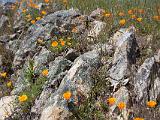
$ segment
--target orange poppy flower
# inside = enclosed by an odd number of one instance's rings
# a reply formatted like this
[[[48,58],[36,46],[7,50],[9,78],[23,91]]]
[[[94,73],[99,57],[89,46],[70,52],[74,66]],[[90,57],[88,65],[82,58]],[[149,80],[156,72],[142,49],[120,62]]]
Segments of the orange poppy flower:
[[[49,0],[44,0],[45,3],[49,3]]]
[[[67,100],[69,100],[71,98],[72,94],[70,91],[66,91],[63,95],[63,98]]]
[[[62,46],[63,46],[65,45],[65,41],[61,40],[63,41],[60,41]]]
[[[44,76],[48,76],[48,71],[49,73],[48,69],[46,69],[42,71],[42,75]]]
[[[105,13],[104,16],[107,17],[111,17],[111,13]]]
[[[136,15],[131,15],[131,17],[132,19],[136,19]]]
[[[57,41],[53,41],[51,45],[53,47],[57,47],[58,46],[58,42]]]
[[[144,120],[144,118],[142,118],[137,117],[137,118],[132,119],[134,120]]]
[[[47,13],[47,12],[43,10],[42,12],[41,10],[41,14],[46,15]]]
[[[116,98],[112,97],[108,99],[107,100],[108,104],[111,105],[112,105],[116,102]]]
[[[21,95],[23,96],[19,96],[18,99],[20,102],[24,102],[28,99],[27,95]]]
[[[125,19],[121,19],[119,22],[119,24],[122,25],[120,26],[125,25],[126,21]]]
[[[118,104],[118,108],[121,110],[125,108],[126,106],[127,105],[123,102],[121,102]]]
[[[133,14],[133,10],[128,10],[128,14],[131,14],[129,15]]]
[[[142,22],[142,18],[138,17],[140,18],[137,18],[138,23],[139,22]]]
[[[157,102],[156,102],[152,100],[147,102],[147,106],[152,108],[156,106],[157,104]]]
[[[31,23],[34,24],[35,24],[36,21],[35,20],[31,20]]]
[[[158,21],[159,19],[160,21],[160,16],[153,16],[153,19]]]

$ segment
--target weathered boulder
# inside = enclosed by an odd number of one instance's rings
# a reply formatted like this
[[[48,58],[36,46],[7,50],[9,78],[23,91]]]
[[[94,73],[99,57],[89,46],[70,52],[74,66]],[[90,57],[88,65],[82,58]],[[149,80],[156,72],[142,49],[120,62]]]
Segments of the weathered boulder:
[[[45,103],[46,105],[46,101],[50,96],[52,94],[58,89],[59,85],[63,78],[66,74],[69,68],[71,67],[72,63],[63,57],[62,56],[58,56],[60,57],[55,58],[55,60],[49,63],[49,72],[48,79],[50,79],[46,83],[43,88],[43,90],[39,98],[35,101],[35,105],[33,106],[31,111],[33,112],[31,113],[36,113],[38,116],[42,111],[43,110]]]
[[[152,58],[147,58],[144,62],[140,67],[138,70],[134,80],[134,89],[136,96],[136,100],[138,101],[142,101],[142,103],[152,98],[152,99],[156,99],[156,98],[159,94],[160,90],[156,88],[159,86],[158,80],[159,82],[159,78],[156,77],[159,77],[160,72],[159,68],[160,70],[159,64],[157,64],[154,57],[150,57]]]
[[[136,29],[132,27],[131,28],[125,29],[121,29],[116,33],[115,34],[111,40],[113,41],[111,41],[115,47],[115,52],[113,57],[112,66],[109,70],[109,75],[111,84],[115,87],[120,83],[122,83],[126,80],[125,79],[129,78],[131,70],[130,72],[130,70],[132,65],[136,63],[136,59],[138,54],[138,46],[136,40],[134,30]]]
[[[8,117],[13,113],[15,106],[16,108],[15,99],[16,101],[16,96],[4,96],[6,97],[2,97],[0,100],[0,120],[6,120],[4,119]]]
[[[54,110],[58,107],[62,108],[62,114],[67,112],[67,115],[69,115],[69,111],[66,109],[64,108],[67,108],[66,102],[62,97],[63,91],[64,93],[67,89],[68,90],[72,91],[72,94],[76,95],[76,90],[78,89],[82,91],[83,95],[87,97],[92,85],[91,79],[90,74],[91,76],[91,70],[94,68],[98,68],[99,64],[99,56],[97,52],[95,51],[90,51],[80,56],[75,60],[73,65],[69,71],[68,71],[66,75],[63,79],[57,91],[56,91],[52,94],[51,95],[47,102],[46,101],[45,109],[43,109],[42,114],[40,119],[43,120],[48,120],[49,118],[53,118],[57,114],[52,112],[48,113],[48,109],[49,111]],[[60,119],[60,116],[59,117]]]

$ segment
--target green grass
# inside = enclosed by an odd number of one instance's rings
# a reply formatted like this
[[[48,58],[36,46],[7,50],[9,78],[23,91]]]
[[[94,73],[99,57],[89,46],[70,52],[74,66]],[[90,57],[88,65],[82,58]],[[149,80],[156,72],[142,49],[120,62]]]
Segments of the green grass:
[[[26,68],[25,75],[25,80],[26,78],[30,85],[29,87],[28,87],[23,91],[19,94],[19,96],[23,95],[27,95],[28,97],[27,101],[26,101],[20,105],[20,107],[23,113],[24,112],[29,112],[31,107],[34,103],[35,99],[39,96],[43,89],[42,88],[42,87],[46,81],[47,79],[47,77],[44,77],[40,75],[36,76],[33,69],[34,65],[33,61],[31,61],[33,60],[29,61],[28,67]]]
[[[69,5],[68,3],[69,8],[73,7],[74,8],[78,8],[81,12],[85,14],[89,14],[94,10],[98,8],[100,8],[104,9],[107,13],[111,13],[112,14],[112,18],[111,19],[112,23],[110,22],[109,21],[110,27],[112,27],[116,25],[118,26],[118,23],[120,19],[126,19],[127,22],[126,23],[123,27],[127,27],[131,25],[135,25],[137,29],[139,29],[141,33],[146,34],[144,33],[149,33],[154,30],[160,29],[160,25],[158,21],[153,20],[153,16],[158,15],[160,15],[160,10],[159,6],[160,4],[159,0],[121,0],[120,1],[116,0],[91,0],[93,1],[87,0],[69,0]],[[143,14],[141,14],[137,12],[133,13],[138,17],[142,17],[143,19],[141,23],[136,22],[138,21],[132,20],[131,19],[130,15],[128,15],[127,11],[131,9],[143,9],[145,13]],[[125,14],[126,15],[122,17],[118,16],[119,11],[120,12],[124,12]]]

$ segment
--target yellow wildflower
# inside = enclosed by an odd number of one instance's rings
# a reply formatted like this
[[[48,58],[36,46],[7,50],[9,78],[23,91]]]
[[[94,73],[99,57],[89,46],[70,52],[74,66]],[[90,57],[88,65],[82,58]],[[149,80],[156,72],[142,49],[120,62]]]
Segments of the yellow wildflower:
[[[66,91],[63,95],[63,97],[64,99],[69,100],[70,99],[72,95],[70,91]]]
[[[57,41],[53,41],[51,45],[53,47],[57,47],[58,46],[58,42]]]
[[[138,23],[139,22],[142,22],[142,18],[138,17],[140,18],[137,18]]]
[[[41,10],[41,14],[46,15],[47,13],[47,12],[43,10],[42,12]]]
[[[36,20],[40,20],[42,18],[40,17],[36,17]]]
[[[125,19],[121,19],[119,22],[120,25],[125,25],[126,21]]]
[[[126,106],[127,105],[123,102],[121,102],[118,104],[118,108],[121,110],[125,108]]]
[[[134,120],[144,120],[144,118],[142,118],[137,117],[137,118],[132,119]]]
[[[12,82],[10,80],[7,84],[7,87],[11,88],[10,87],[12,86]]]
[[[27,95],[21,95],[23,96],[19,96],[18,99],[20,102],[24,102],[28,99]]]
[[[111,17],[111,14],[109,13],[105,13],[104,16],[107,17]]]
[[[156,102],[152,100],[147,102],[147,106],[152,108],[156,106],[157,104],[157,102]]]
[[[31,20],[31,23],[34,24],[35,24],[36,21],[35,20]]]
[[[47,76],[49,71],[47,70],[49,69],[46,69],[42,71],[42,75],[45,76]]]
[[[112,105],[116,102],[116,98],[112,97],[108,99],[107,100],[108,104],[111,105]]]
[[[2,72],[1,74],[0,72],[0,76],[5,78],[7,75],[7,73],[6,72]]]

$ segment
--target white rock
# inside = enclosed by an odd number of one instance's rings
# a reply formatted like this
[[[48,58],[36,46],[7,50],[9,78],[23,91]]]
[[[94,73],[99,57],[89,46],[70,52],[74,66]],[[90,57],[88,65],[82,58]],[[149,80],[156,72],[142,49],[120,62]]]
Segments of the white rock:
[[[93,26],[91,30],[89,31],[88,35],[89,36],[87,37],[96,38],[104,28],[106,25],[106,23],[98,21],[94,21],[93,24]]]
[[[6,120],[4,119],[8,117],[13,113],[14,107],[15,109],[15,104],[14,104],[16,97],[17,96],[6,96],[0,99],[0,120]]]

